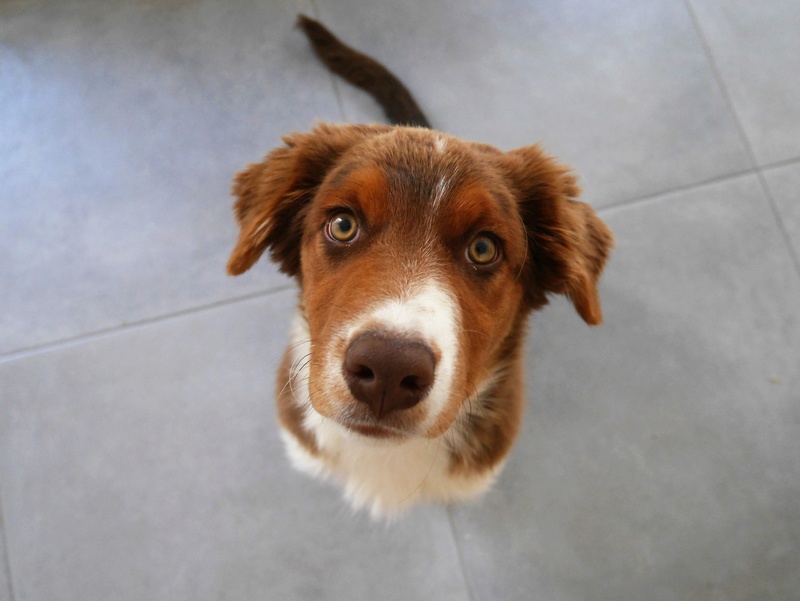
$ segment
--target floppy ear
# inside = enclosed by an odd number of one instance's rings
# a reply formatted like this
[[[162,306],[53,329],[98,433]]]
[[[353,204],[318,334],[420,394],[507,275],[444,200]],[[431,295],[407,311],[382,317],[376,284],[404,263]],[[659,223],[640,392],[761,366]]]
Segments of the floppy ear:
[[[546,303],[548,293],[564,294],[571,300],[580,316],[590,325],[602,324],[602,313],[597,287],[599,278],[614,244],[612,233],[589,205],[576,200],[580,192],[574,173],[544,153],[538,145],[514,150],[506,154],[510,174],[516,190],[519,210],[528,234],[528,255],[526,269],[526,292],[528,301],[534,309]]]
[[[266,250],[270,250],[272,260],[279,264],[281,271],[294,277],[300,273],[300,251],[305,219],[309,205],[321,183],[340,157],[349,149],[369,137],[389,130],[385,126],[337,125],[321,124],[309,134],[296,133],[282,139],[286,146],[273,150],[261,163],[251,164],[235,177],[232,193],[237,199],[234,205],[234,211],[240,230],[238,241],[230,256],[227,268],[229,275],[238,275],[248,270]]]

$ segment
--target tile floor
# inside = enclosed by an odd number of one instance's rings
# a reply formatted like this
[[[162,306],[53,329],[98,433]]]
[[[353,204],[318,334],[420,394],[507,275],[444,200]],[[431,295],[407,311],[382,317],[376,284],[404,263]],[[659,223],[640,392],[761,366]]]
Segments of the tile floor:
[[[800,76],[799,0],[514,1],[203,0],[19,0],[0,3],[0,599],[13,601],[90,600],[284,600],[799,601],[800,590]],[[529,403],[522,435],[497,486],[479,502],[451,508],[421,507],[389,527],[348,512],[335,489],[289,470],[274,423],[271,390],[295,296],[293,284],[265,262],[241,278],[227,278],[223,269],[235,235],[228,193],[230,175],[277,144],[281,135],[321,120],[375,121],[383,117],[367,97],[328,77],[292,24],[298,10],[318,15],[350,43],[386,61],[408,83],[438,129],[508,149],[539,140],[580,172],[586,195],[617,234],[618,247],[601,286],[607,324],[591,331],[558,299],[533,319],[527,362]]]

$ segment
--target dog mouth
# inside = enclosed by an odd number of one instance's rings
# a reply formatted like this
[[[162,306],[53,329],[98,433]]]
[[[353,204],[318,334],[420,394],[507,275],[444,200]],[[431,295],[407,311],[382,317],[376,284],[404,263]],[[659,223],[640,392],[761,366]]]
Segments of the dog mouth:
[[[380,439],[393,439],[398,440],[410,437],[411,433],[402,429],[390,426],[362,421],[354,421],[346,420],[339,422],[343,427],[350,431],[366,437]]]

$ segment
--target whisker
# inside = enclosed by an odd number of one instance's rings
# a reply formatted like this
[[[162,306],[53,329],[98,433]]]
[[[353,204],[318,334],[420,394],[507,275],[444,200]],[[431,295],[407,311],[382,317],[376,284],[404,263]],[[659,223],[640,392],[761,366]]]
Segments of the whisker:
[[[309,339],[304,339],[289,345],[286,348],[282,354],[281,359],[285,358],[287,354],[294,350],[300,346],[305,344],[309,344],[310,348],[314,349],[313,348],[315,344],[313,339],[307,338]]]
[[[294,363],[290,367],[290,374],[296,374],[303,369],[307,365],[310,360],[311,353],[308,353],[295,359]],[[298,367],[301,361],[306,361],[306,364],[302,367]]]
[[[304,358],[300,360],[304,360],[304,363],[300,366],[296,368],[295,375],[296,376],[305,371],[305,370],[309,365],[311,361],[310,354],[309,354]]]
[[[279,394],[283,394],[288,386],[291,392],[292,396],[296,398],[296,396],[293,384],[299,373],[303,371],[310,361],[311,353],[310,353],[298,358],[290,368],[289,373],[289,378]],[[298,368],[298,364],[302,361],[305,361],[302,367]]]

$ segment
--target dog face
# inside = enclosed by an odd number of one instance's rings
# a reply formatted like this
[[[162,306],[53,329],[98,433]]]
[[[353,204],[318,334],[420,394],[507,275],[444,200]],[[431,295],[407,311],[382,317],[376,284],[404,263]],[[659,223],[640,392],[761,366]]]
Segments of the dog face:
[[[582,318],[592,325],[602,321],[596,285],[612,243],[611,234],[588,206],[574,200],[578,192],[573,175],[534,146],[504,153],[489,146],[469,143],[426,129],[382,126],[320,126],[312,134],[296,134],[285,139],[286,145],[238,175],[234,189],[241,235],[228,264],[231,275],[245,272],[267,249],[284,272],[298,279],[310,346],[308,393],[313,410],[352,432],[375,439],[401,440],[410,437],[438,437],[452,428],[464,404],[477,397],[518,352],[526,315],[544,304],[549,293],[568,294]]]

